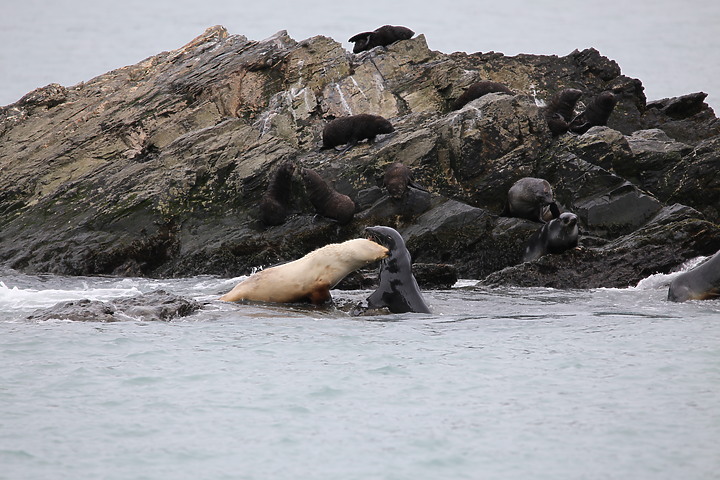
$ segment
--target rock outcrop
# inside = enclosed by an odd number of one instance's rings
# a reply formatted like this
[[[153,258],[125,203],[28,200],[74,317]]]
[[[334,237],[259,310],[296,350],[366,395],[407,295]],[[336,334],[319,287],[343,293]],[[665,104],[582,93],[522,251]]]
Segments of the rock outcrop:
[[[415,262],[453,265],[461,278],[487,278],[487,284],[549,285],[572,288],[631,285],[650,273],[667,272],[690,257],[711,254],[720,249],[720,180],[720,123],[699,93],[647,103],[639,80],[623,76],[618,65],[591,48],[562,57],[530,55],[506,56],[499,53],[446,54],[429,50],[423,35],[353,56],[330,38],[319,36],[297,42],[283,31],[264,41],[253,41],[214,26],[187,45],[68,88],[54,84],[34,91],[0,112],[0,263],[23,272],[165,276],[204,274],[239,275],[255,267],[298,258],[319,246],[361,236],[365,225],[385,224],[401,231]],[[540,224],[498,216],[511,184],[528,175],[549,180],[561,209],[579,215],[582,248],[521,265],[524,244]],[[293,212],[284,224],[267,227],[259,220],[258,206],[271,173],[287,160],[318,172],[335,190],[352,198],[357,207],[353,221],[345,226],[316,215],[298,178],[292,185]],[[576,110],[601,92],[612,91],[618,101],[606,127],[594,127],[581,136],[570,133],[553,138],[540,107],[563,87],[583,90]],[[391,120],[396,131],[343,151],[320,151],[323,126],[332,118],[361,113],[377,114]],[[431,192],[419,199],[393,203],[382,187],[385,167],[399,161],[412,169],[414,180]],[[450,107],[467,86],[484,79],[501,83],[516,94],[490,93],[453,112]]]

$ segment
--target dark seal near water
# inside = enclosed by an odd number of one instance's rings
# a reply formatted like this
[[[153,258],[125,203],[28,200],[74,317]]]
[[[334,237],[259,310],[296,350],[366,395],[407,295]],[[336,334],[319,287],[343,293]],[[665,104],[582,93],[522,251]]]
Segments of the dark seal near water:
[[[469,86],[458,98],[452,105],[452,110],[458,110],[471,101],[490,93],[499,93],[514,94],[507,86],[497,82],[487,81],[480,81]]]
[[[295,164],[288,161],[282,163],[274,173],[271,178],[266,191],[261,199],[259,207],[262,222],[266,225],[280,225],[285,222],[290,208],[291,183],[293,174],[295,170]]]
[[[573,213],[565,212],[558,217],[545,224],[537,231],[532,235],[527,244],[523,260],[526,262],[534,260],[546,254],[557,254],[576,247],[578,243],[578,236],[579,236],[577,216]]]
[[[384,226],[375,226],[364,229],[377,243],[389,249],[389,256],[381,260],[379,276],[379,286],[368,298],[368,307],[372,309],[386,308],[393,313],[432,313],[423,298],[416,280],[413,275],[411,257],[400,234],[392,228]]]
[[[701,264],[690,270],[679,275],[671,282],[668,292],[668,300],[676,302],[683,302],[689,300],[698,300],[715,299],[720,298],[720,250],[710,258]]]
[[[367,139],[369,142],[373,142],[378,134],[385,134],[393,132],[394,128],[390,122],[382,116],[369,114],[359,114],[334,119],[327,124],[323,130],[323,145],[320,150],[333,148],[340,145],[348,144],[348,149],[361,140]]]
[[[408,28],[403,26],[384,25],[371,32],[362,32],[351,37],[348,41],[354,43],[353,53],[358,53],[369,50],[378,46],[386,46],[400,40],[409,40],[415,33]]]
[[[577,102],[582,95],[581,90],[569,88],[560,91],[553,96],[544,110],[544,116],[553,136],[557,136],[567,132],[569,128],[569,124],[572,120],[574,116],[574,109]]]
[[[326,183],[318,173],[311,169],[305,168],[301,168],[301,175],[308,196],[317,213],[325,217],[336,220],[339,224],[344,225],[350,223],[354,217],[356,206],[351,198],[336,191]]]
[[[560,212],[554,200],[552,188],[547,180],[531,177],[523,177],[512,185],[508,192],[506,204],[501,216],[522,218],[542,223],[545,223],[547,218],[559,218]]]
[[[589,129],[595,126],[604,126],[608,123],[609,118],[617,103],[617,98],[611,91],[605,91],[600,94],[591,101],[583,112],[573,118],[569,125],[569,129],[575,133],[582,134],[586,133]]]

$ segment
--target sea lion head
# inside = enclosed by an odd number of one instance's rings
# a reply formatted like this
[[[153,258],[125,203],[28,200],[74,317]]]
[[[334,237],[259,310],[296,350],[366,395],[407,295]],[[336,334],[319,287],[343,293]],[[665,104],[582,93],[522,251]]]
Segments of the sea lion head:
[[[378,115],[374,115],[375,119],[374,126],[378,134],[386,134],[394,132],[395,130],[391,122],[383,117]]]

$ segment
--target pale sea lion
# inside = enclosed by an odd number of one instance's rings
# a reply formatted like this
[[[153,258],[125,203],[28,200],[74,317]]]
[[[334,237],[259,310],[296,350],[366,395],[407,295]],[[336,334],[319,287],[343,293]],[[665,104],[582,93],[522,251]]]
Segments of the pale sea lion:
[[[698,300],[715,299],[720,298],[720,250],[714,254],[714,255],[704,262],[694,268],[679,275],[671,282],[668,292],[668,300],[676,302],[683,302],[687,300]]]
[[[464,93],[459,96],[457,100],[453,103],[452,110],[458,110],[471,101],[481,97],[489,93],[500,93],[513,94],[513,92],[507,87],[501,83],[489,81],[480,81],[469,86]]]
[[[574,109],[577,102],[582,94],[581,90],[569,88],[562,90],[553,96],[544,110],[544,115],[553,136],[558,136],[568,131],[570,123],[574,115]]]
[[[579,233],[577,216],[573,213],[565,212],[558,217],[545,224],[537,231],[532,235],[527,244],[523,261],[527,262],[534,260],[548,253],[553,254],[561,253],[577,246]]]
[[[393,313],[404,313],[408,312],[421,313],[432,313],[423,298],[416,280],[412,273],[412,266],[411,257],[400,234],[394,229],[384,226],[373,226],[365,229],[376,241],[389,249],[389,256],[381,261],[379,276],[379,286],[367,299],[369,308],[387,308]]]
[[[359,238],[336,244],[330,244],[315,250],[297,260],[265,269],[252,275],[235,286],[231,291],[219,299],[225,301],[239,301],[243,300],[284,303],[308,301],[314,304],[319,304],[331,299],[329,290],[350,273],[371,263],[386,257],[389,252],[387,248],[371,240]]]
[[[351,198],[336,191],[323,180],[318,173],[311,169],[305,168],[301,168],[301,174],[309,199],[319,215],[336,220],[339,224],[344,225],[350,223],[354,217],[356,206]]]
[[[333,119],[323,128],[323,145],[320,150],[333,148],[340,145],[349,144],[345,149],[352,147],[360,141],[366,139],[370,142],[373,142],[378,134],[385,134],[393,132],[394,128],[390,122],[382,116],[369,114],[359,114]]]
[[[505,207],[500,216],[504,216],[522,218],[545,223],[545,214],[549,212],[554,219],[560,216],[560,212],[554,200],[551,186],[546,180],[532,177],[524,177],[513,184],[509,190]]]
[[[386,46],[400,40],[406,40],[412,38],[414,32],[407,27],[399,26],[385,25],[371,32],[362,32],[351,37],[348,41],[354,43],[353,53],[358,53],[369,50],[378,46]]]
[[[280,225],[284,223],[290,208],[290,200],[292,176],[295,169],[295,164],[291,162],[284,162],[280,166],[274,173],[271,178],[266,191],[261,199],[259,206],[262,222],[267,225]]]
[[[569,124],[569,128],[573,133],[584,134],[591,128],[595,126],[605,126],[614,108],[617,103],[617,99],[613,93],[609,91],[605,91],[600,94],[591,101],[585,110],[574,118]]]

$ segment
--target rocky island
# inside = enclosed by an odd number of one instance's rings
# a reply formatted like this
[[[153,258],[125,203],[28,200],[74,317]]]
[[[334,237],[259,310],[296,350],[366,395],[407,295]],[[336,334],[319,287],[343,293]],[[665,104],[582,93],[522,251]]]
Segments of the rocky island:
[[[325,244],[362,236],[365,226],[388,225],[400,231],[416,264],[452,264],[461,278],[477,279],[486,285],[547,286],[561,288],[626,287],[651,274],[669,272],[688,259],[720,250],[720,122],[700,92],[648,103],[639,80],[623,76],[618,65],[592,48],[562,56],[444,53],[429,50],[423,34],[355,55],[324,35],[297,42],[282,31],[264,41],[253,41],[217,25],[181,48],[105,74],[75,86],[47,85],[0,109],[0,264],[27,273],[172,277],[202,274],[238,276],[256,267],[296,259]],[[559,209],[578,216],[580,238],[578,248],[523,263],[525,243],[541,224],[528,220],[500,216],[510,187],[521,177],[539,177],[551,183]],[[290,176],[288,216],[276,226],[263,223],[258,207],[274,173],[286,162],[318,173],[331,188],[355,201],[353,220],[343,223],[317,214],[299,175]],[[566,87],[582,91],[578,109],[603,92],[612,92],[617,103],[605,126],[596,126],[583,133],[552,134],[542,111],[553,95]],[[321,149],[323,128],[331,119],[358,114],[379,115],[391,121],[394,131],[344,149]],[[383,181],[386,169],[397,162],[409,168],[422,198],[400,200],[389,195]],[[484,80],[500,83],[514,93],[490,93],[453,110],[452,106],[470,85]]]

